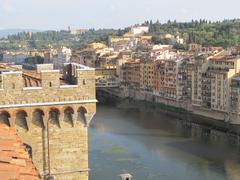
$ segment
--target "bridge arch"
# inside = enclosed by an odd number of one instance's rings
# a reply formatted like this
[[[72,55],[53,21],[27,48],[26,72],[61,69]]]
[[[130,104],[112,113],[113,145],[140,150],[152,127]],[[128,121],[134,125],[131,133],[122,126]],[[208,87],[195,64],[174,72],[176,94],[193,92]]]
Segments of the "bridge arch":
[[[78,115],[78,117],[77,121],[79,121],[85,125],[83,126],[87,126],[87,118],[86,120],[87,109],[85,107],[81,106],[82,107],[79,107],[77,111]]]
[[[73,117],[74,111],[72,107],[68,106],[69,107],[65,107],[63,113],[64,111],[64,119],[63,117],[64,122],[68,124],[72,127],[74,126],[73,121],[74,121]]]
[[[21,130],[19,131],[25,130],[23,131],[28,131],[29,129],[27,121],[28,114],[27,113],[25,110],[19,110],[16,112],[16,116],[15,123],[17,131]]]
[[[10,127],[10,123],[9,119],[10,117],[10,113],[6,111],[1,111],[0,114],[0,123],[4,124]]]
[[[35,109],[32,114],[32,121],[33,125],[35,125],[37,127],[41,128],[45,128],[43,120],[43,116],[45,115],[43,110],[41,109]]]
[[[59,129],[60,127],[59,119],[60,115],[60,110],[56,108],[50,108],[49,113],[49,123],[53,125],[53,126],[57,126]]]

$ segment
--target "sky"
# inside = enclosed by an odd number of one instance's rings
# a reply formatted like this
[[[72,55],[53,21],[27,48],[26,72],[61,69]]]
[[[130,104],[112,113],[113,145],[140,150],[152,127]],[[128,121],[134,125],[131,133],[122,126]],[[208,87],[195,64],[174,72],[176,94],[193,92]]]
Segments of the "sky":
[[[227,19],[240,18],[240,0],[0,0],[0,29],[12,28],[46,30],[54,30],[66,29],[69,25],[72,29],[81,28],[121,28],[143,22],[151,19],[155,21],[158,20],[161,22],[167,22],[167,20],[188,21],[203,18],[213,21]]]

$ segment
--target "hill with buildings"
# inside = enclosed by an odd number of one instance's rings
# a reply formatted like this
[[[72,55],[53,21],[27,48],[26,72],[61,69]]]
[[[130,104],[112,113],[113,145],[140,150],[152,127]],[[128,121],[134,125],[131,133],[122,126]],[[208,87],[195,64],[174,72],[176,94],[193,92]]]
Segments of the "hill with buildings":
[[[28,29],[0,29],[0,38],[7,38],[9,36],[24,32],[40,32],[40,30]]]
[[[96,41],[107,41],[109,35],[113,35],[117,33],[117,30],[109,29],[101,29],[97,30],[92,29],[88,30],[77,30],[72,31],[68,30],[55,31],[33,32],[22,32],[0,39],[0,51],[11,50],[21,50],[38,49],[47,48],[50,46],[56,48],[58,48],[62,46],[66,46],[71,48],[74,49],[82,47],[88,44],[89,43]]]
[[[240,20],[238,19],[220,21],[214,22],[208,21],[204,19],[194,20],[190,22],[183,22],[169,21],[166,23],[162,24],[158,21],[154,23],[151,21],[147,21],[143,24],[149,26],[149,31],[153,36],[153,41],[155,44],[159,43],[163,44],[167,44],[171,43],[171,36],[176,37],[180,37],[184,39],[185,44],[193,43],[197,43],[206,46],[220,46],[225,48],[235,46],[240,44]]]
[[[146,21],[141,25],[149,27],[149,32],[145,34],[153,36],[152,43],[157,44],[165,44],[174,45],[178,49],[186,49],[188,43],[196,43],[205,46],[220,46],[225,48],[240,45],[240,20],[238,19],[213,22],[202,19],[200,20],[193,20],[190,22],[183,22],[169,21],[166,23],[154,22],[150,21]],[[17,30],[7,31],[9,34],[14,33],[14,35],[10,35],[0,40],[0,51],[9,50],[17,50],[36,49],[52,47],[57,48],[64,46],[74,49],[83,47],[92,42],[104,42],[108,44],[110,36],[121,36],[127,33],[131,27],[117,30],[115,29],[100,29],[96,30],[92,29],[88,30],[84,29],[74,30],[49,31],[39,32],[33,32],[21,30],[21,32]],[[5,31],[0,32],[0,37],[6,35]]]

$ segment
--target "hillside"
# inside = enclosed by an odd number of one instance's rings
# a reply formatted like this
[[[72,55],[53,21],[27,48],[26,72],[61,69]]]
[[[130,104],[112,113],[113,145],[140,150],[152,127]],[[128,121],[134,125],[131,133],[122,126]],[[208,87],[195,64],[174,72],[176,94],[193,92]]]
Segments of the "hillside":
[[[196,43],[201,44],[205,46],[218,46],[227,47],[236,46],[240,45],[240,21],[239,19],[219,21],[217,22],[212,22],[202,19],[201,20],[188,22],[183,22],[169,21],[163,24],[159,23],[158,21],[154,23],[151,21],[147,21],[143,24],[149,26],[150,34],[154,35],[153,36],[153,42],[156,43],[168,44],[168,39],[164,38],[164,35],[168,33],[183,38],[185,41],[185,43]]]
[[[164,35],[169,34],[175,37],[178,36],[184,40],[184,44],[172,44],[180,48],[186,48],[188,43],[196,43],[201,44],[204,46],[221,46],[225,48],[240,45],[240,21],[239,19],[219,21],[217,22],[212,22],[202,19],[197,21],[185,22],[168,21],[167,23],[159,23],[158,21],[154,23],[151,21],[147,21],[142,24],[149,26],[149,34],[153,36],[152,42],[155,44],[171,44],[172,42]],[[110,29],[101,29],[97,30],[91,29],[87,32],[77,35],[72,34],[67,31],[46,31],[40,32],[28,33],[30,30],[14,30],[0,30],[0,36],[5,36],[8,34],[14,33],[14,35],[11,35],[0,40],[0,51],[9,50],[14,50],[40,48],[45,48],[50,45],[56,48],[62,46],[66,46],[74,49],[83,47],[89,43],[95,41],[101,41],[108,42],[108,37],[114,35],[122,35],[131,29],[128,26],[127,28],[118,30]]]
[[[40,32],[40,30],[28,29],[0,29],[0,38],[5,38],[10,35],[14,35],[22,32],[35,32],[33,33],[37,32]]]

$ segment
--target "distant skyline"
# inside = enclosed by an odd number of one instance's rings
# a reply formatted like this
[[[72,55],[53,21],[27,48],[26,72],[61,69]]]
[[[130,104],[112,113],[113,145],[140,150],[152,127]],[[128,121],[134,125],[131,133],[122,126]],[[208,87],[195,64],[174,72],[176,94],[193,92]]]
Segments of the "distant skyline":
[[[185,21],[190,21],[193,19],[200,19],[200,18],[214,21],[227,19],[240,18],[239,8],[240,6],[240,0],[234,0],[223,1],[215,0],[158,0],[87,0],[40,0],[0,0],[0,29],[18,28],[23,29],[33,29],[44,30],[57,29],[55,30],[66,29],[69,25],[72,29],[81,28],[122,28],[152,19],[154,21],[158,20],[163,23],[170,19],[170,20]]]

